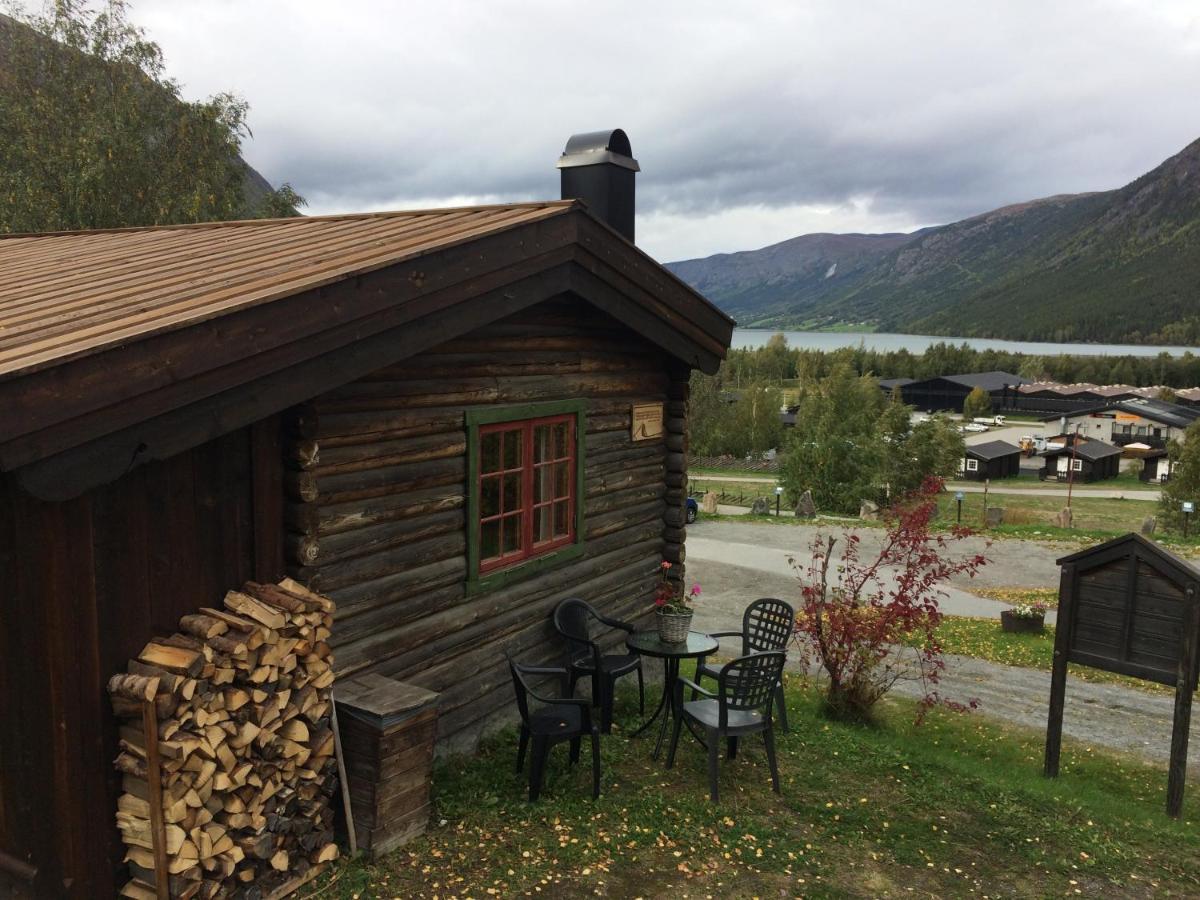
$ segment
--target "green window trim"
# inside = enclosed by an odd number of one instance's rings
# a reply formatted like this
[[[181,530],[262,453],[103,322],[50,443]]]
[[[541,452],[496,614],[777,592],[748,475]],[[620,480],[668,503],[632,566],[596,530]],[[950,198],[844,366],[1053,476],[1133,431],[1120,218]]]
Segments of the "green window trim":
[[[465,410],[465,424],[467,435],[466,508],[467,548],[467,593],[472,594],[492,589],[533,576],[582,555],[584,540],[584,487],[586,428],[586,400],[578,399],[487,407]],[[479,518],[479,427],[485,425],[521,421],[565,414],[575,414],[575,540],[569,544],[505,568],[480,575]]]

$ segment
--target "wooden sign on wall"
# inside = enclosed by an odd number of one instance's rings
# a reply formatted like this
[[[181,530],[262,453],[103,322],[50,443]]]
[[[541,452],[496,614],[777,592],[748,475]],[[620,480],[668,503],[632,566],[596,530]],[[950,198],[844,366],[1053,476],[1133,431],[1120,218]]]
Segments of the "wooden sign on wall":
[[[663,404],[660,402],[647,404],[636,404],[632,406],[631,431],[631,440],[637,441],[661,438],[663,434]]]

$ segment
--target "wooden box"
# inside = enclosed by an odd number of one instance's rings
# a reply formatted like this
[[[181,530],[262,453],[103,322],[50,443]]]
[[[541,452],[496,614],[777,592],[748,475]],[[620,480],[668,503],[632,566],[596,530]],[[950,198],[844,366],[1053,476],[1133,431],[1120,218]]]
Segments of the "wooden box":
[[[423,833],[428,822],[433,753],[437,732],[437,694],[379,675],[367,674],[336,683],[336,700],[340,734],[358,846],[373,856],[385,853]]]

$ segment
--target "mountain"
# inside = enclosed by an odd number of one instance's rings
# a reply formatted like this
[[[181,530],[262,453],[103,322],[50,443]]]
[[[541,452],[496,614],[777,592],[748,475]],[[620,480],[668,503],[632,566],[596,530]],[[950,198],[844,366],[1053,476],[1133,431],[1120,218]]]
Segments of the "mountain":
[[[667,264],[670,268],[745,325],[807,327],[855,326],[883,331],[1034,340],[1200,343],[1200,140],[1127,186],[1111,191],[1051,197],[1005,207],[954,223],[903,235],[806,235],[759,250]]]

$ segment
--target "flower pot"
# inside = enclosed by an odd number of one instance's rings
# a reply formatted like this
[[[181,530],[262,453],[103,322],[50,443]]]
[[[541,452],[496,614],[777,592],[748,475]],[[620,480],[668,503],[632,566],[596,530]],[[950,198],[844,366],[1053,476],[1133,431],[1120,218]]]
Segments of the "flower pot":
[[[693,615],[691,611],[681,614],[664,612],[660,610],[656,611],[657,627],[660,640],[664,643],[681,643],[687,640]]]
[[[1009,610],[1003,610],[1001,614],[1001,624],[1003,632],[1014,633],[1043,633],[1045,626],[1045,618],[1044,614],[1035,617],[1023,616],[1018,616]]]

